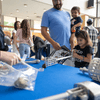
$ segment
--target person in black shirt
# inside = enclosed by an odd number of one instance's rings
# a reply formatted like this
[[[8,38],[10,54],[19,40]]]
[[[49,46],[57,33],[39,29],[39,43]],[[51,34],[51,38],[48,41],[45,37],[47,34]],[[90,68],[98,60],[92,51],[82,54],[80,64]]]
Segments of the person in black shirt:
[[[75,47],[73,51],[73,56],[75,59],[75,67],[79,67],[77,68],[84,67],[88,67],[90,61],[91,61],[93,53],[92,50],[92,41],[91,41],[89,36],[86,31],[82,30],[80,30],[78,36],[77,37],[77,41],[78,45],[76,46]]]
[[[34,47],[35,53],[35,59],[40,59],[41,60],[42,51],[44,47],[46,47],[45,41],[41,39],[41,38],[34,35],[33,36]]]

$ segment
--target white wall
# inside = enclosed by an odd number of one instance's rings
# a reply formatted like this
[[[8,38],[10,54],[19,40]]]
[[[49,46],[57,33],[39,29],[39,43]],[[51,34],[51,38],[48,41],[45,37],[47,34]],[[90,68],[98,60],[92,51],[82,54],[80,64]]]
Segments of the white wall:
[[[96,5],[95,1],[97,0],[94,0],[94,8],[88,9],[87,6],[87,1],[89,0],[64,0],[64,4],[63,7],[67,9],[68,9],[72,10],[70,9],[74,6],[79,6],[81,11],[81,13],[89,15],[95,17],[96,15]]]
[[[1,0],[0,1],[0,25],[1,23],[1,19],[2,9]]]
[[[89,0],[63,0],[63,8],[67,10],[72,10],[70,9],[74,6],[79,6],[81,10],[81,13],[84,14],[89,15],[93,17],[96,17],[96,0],[94,0],[94,8],[88,9],[87,6],[87,1]],[[52,0],[36,0],[38,1],[46,3],[51,5],[52,4]]]
[[[98,17],[100,17],[100,4],[98,4]]]

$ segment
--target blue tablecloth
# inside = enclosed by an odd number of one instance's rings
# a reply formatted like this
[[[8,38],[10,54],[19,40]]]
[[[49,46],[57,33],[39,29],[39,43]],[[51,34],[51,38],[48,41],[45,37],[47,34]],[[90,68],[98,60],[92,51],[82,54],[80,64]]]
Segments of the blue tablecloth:
[[[89,74],[84,74],[77,68],[72,67],[58,64],[45,68],[43,72],[38,72],[38,73],[35,85],[35,90],[33,91],[25,90],[21,90],[14,87],[10,87],[0,86],[0,100],[35,100],[37,99],[46,97],[58,94],[65,92],[69,89],[72,89],[75,83],[77,83],[85,81],[92,81],[92,79],[87,75]],[[29,64],[36,68],[41,68],[44,63],[44,61],[42,61],[38,64]],[[18,64],[14,66],[15,68],[20,65]],[[28,60],[33,60],[32,58]]]

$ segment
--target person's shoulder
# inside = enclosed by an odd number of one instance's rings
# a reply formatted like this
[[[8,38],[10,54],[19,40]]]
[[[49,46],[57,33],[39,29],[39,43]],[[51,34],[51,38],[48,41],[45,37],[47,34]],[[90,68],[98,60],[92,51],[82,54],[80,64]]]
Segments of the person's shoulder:
[[[70,13],[68,11],[64,10],[62,10],[62,11],[70,16]]]
[[[37,36],[35,40],[35,42],[42,42],[40,41],[44,42],[42,38],[41,40],[41,38]]]
[[[41,38],[37,36],[36,35],[36,39],[34,40],[39,40],[37,41],[41,40]]]
[[[91,25],[85,27],[87,28],[85,29],[93,31],[94,29],[95,28]]]
[[[44,12],[44,14],[53,12],[54,10],[54,8],[52,8]]]
[[[16,34],[22,33],[22,28],[18,29],[17,28],[17,33]]]
[[[77,21],[82,23],[83,21],[81,17],[79,16],[77,16],[76,19]]]
[[[54,8],[52,8],[48,10],[43,13],[43,16],[49,16],[51,13],[52,15],[52,13],[54,10]]]
[[[79,16],[77,17],[76,18],[76,19],[81,20],[83,19]]]
[[[88,49],[92,49],[93,48],[89,45],[88,45],[84,48]]]
[[[82,18],[79,16],[77,16],[77,18]]]
[[[93,55],[93,48],[89,45],[88,44],[85,48],[85,52],[86,50],[88,54],[89,53]]]
[[[94,27],[94,29],[97,33],[99,31]]]
[[[14,30],[13,29],[12,33],[16,33],[18,31]]]
[[[94,31],[92,32],[98,32],[98,30],[93,26],[91,25],[87,27],[92,30]]]

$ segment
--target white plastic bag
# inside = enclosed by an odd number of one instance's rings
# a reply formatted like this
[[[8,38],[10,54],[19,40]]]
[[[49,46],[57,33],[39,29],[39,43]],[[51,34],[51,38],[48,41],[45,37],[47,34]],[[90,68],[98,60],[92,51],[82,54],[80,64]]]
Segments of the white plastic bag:
[[[0,85],[7,86],[15,86],[16,88],[27,89],[25,90],[30,90],[34,91],[35,81],[37,76],[38,70],[32,67],[22,68],[22,70],[18,70],[7,64],[3,62],[0,62]]]

